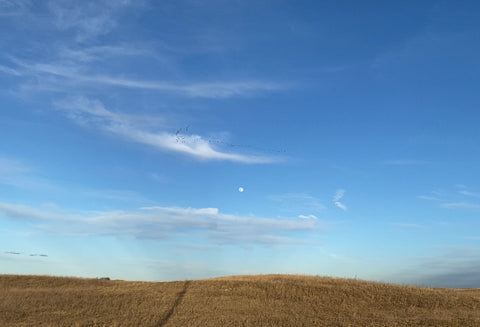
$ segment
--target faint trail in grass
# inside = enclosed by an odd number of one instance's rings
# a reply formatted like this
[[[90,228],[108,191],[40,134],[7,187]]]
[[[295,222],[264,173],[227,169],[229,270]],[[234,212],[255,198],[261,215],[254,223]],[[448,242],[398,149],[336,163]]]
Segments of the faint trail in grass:
[[[166,314],[161,320],[156,323],[155,327],[161,327],[165,325],[171,317],[173,314],[175,310],[181,303],[187,291],[189,285],[191,281],[185,281],[182,291],[178,293],[176,300],[174,302],[169,310]]]

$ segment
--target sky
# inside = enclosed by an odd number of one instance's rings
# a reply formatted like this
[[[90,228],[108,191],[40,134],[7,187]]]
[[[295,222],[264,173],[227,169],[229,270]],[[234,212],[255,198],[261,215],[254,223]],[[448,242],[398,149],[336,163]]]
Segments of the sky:
[[[335,1],[197,0],[131,1],[127,0],[69,1],[0,0],[0,274],[37,274],[153,281],[194,279],[230,275],[285,273],[354,278],[394,283],[442,287],[480,287],[480,91],[480,4],[476,1]]]

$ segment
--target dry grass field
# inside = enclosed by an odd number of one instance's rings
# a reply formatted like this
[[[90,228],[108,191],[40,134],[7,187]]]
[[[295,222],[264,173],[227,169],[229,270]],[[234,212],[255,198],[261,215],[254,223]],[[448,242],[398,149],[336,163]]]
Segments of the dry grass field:
[[[480,326],[480,290],[438,289],[402,286],[343,279],[283,275],[243,276],[203,280],[155,283],[151,282],[134,282],[36,276],[0,275],[0,326],[202,326],[427,326]]]

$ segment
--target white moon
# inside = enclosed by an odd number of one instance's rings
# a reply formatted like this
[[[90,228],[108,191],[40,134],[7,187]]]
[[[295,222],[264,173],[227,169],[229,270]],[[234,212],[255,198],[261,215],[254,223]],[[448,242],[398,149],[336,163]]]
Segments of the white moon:
[[[244,188],[243,187],[239,187],[238,190],[239,192],[243,192],[244,190]]]

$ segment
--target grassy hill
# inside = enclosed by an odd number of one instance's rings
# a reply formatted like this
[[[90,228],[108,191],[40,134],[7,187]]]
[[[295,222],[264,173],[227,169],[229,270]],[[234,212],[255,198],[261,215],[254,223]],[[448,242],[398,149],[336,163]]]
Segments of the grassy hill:
[[[169,282],[134,282],[36,276],[0,275],[0,326],[202,326],[412,326],[480,326],[480,290],[439,289],[401,286],[353,280],[285,275],[241,276],[204,280]]]

